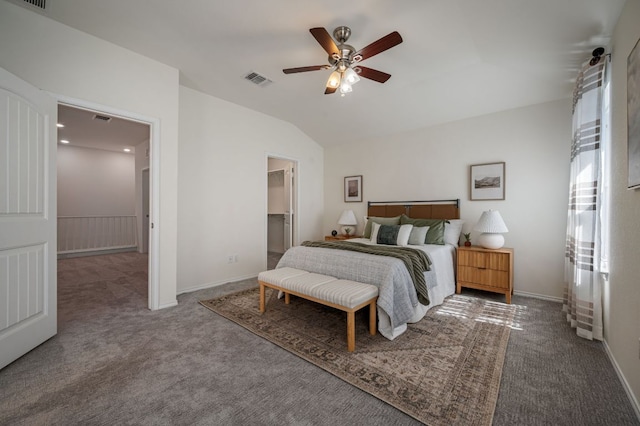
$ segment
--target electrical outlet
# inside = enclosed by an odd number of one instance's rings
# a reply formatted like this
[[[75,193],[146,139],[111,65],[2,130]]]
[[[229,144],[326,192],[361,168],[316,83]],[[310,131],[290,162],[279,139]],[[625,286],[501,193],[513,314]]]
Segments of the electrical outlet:
[[[230,264],[234,262],[234,257],[233,255],[229,255],[227,261],[228,264]]]

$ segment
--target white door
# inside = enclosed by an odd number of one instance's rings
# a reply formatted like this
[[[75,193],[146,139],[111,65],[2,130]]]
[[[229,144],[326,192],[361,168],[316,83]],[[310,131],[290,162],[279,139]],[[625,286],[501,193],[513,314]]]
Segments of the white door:
[[[56,334],[57,329],[56,200],[56,128],[57,110],[55,101],[47,94],[0,68],[0,369]]]

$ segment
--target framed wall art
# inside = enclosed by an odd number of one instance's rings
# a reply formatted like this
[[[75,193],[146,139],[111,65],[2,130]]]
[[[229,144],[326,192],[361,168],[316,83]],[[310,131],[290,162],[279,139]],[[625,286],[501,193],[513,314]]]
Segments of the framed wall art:
[[[363,182],[362,175],[355,176],[349,176],[344,178],[344,202],[362,202],[363,198],[362,199]]]
[[[470,166],[470,200],[505,200],[505,162],[497,162],[495,163],[489,163],[473,165]]]
[[[628,189],[640,189],[640,40],[638,40],[627,59],[627,98],[628,132]]]

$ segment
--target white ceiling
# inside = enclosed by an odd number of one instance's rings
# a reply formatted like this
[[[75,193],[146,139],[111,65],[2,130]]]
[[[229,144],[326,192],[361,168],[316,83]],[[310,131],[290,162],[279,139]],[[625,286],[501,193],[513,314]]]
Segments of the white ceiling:
[[[150,139],[150,129],[148,125],[124,119],[100,112],[95,112],[76,108],[65,105],[58,105],[58,123],[64,125],[58,129],[58,141],[63,140],[70,141],[68,145],[122,152],[125,148],[130,149],[130,153],[134,155],[136,146]],[[96,115],[112,118],[108,121],[96,119]]]
[[[351,0],[254,0],[232,1],[193,0],[186,2],[170,0],[142,1],[120,0],[49,0],[47,15],[58,21],[179,69],[181,84],[292,123],[322,145],[329,146],[365,138],[377,137],[507,109],[570,97],[578,69],[596,46],[606,46],[625,0]],[[323,94],[329,70],[284,75],[282,68],[327,64],[327,55],[308,31],[311,27],[325,27],[330,34],[339,25],[349,26],[353,31],[348,43],[359,49],[395,30],[404,38],[403,43],[363,62],[364,66],[390,73],[393,77],[384,84],[364,79],[345,97]],[[274,81],[267,87],[256,86],[243,78],[249,71],[255,71]]]

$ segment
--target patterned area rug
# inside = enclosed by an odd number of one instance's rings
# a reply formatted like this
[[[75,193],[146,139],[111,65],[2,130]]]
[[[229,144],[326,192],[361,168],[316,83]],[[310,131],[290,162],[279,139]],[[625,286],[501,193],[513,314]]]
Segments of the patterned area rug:
[[[356,351],[350,354],[346,349],[346,313],[292,296],[290,305],[284,305],[284,299],[277,299],[274,291],[267,289],[267,310],[263,315],[259,313],[259,294],[257,288],[214,299],[199,302],[204,306],[361,389],[388,403],[427,425],[491,425],[497,399],[503,363],[515,310],[513,306],[476,298],[458,295],[451,296],[440,306],[430,310],[420,322],[410,325],[406,332],[391,342],[378,334],[372,337],[368,332],[368,311],[363,309],[356,314]]]

